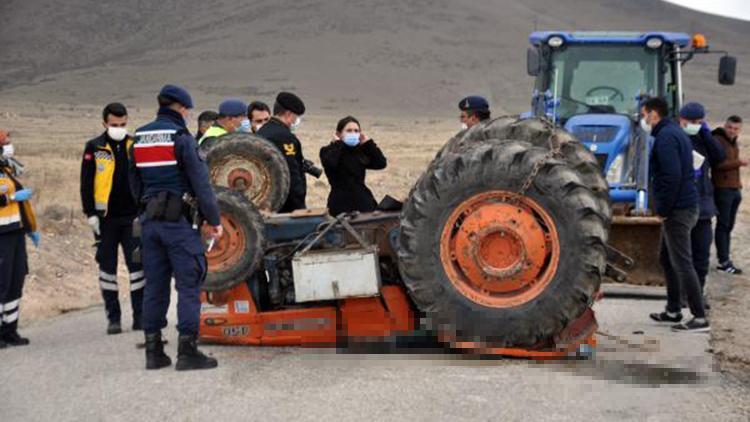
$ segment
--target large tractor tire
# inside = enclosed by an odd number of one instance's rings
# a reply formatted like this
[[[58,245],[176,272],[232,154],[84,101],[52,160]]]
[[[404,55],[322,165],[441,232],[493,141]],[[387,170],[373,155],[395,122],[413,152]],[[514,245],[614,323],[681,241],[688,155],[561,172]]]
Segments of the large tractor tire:
[[[612,212],[609,197],[609,188],[594,155],[570,133],[561,128],[556,128],[539,118],[519,119],[515,116],[502,116],[475,126],[455,136],[441,149],[436,158],[441,158],[448,153],[459,154],[485,143],[496,143],[509,139],[522,140],[540,148],[550,149],[551,145],[559,145],[562,159],[577,171],[585,184],[594,192],[598,199],[599,211],[606,218],[608,225],[611,220]]]
[[[239,192],[260,209],[274,212],[279,210],[285,202],[289,193],[290,179],[289,168],[281,152],[269,141],[255,135],[244,133],[236,133],[217,137],[208,151],[206,159],[212,184],[219,186],[226,187]]]
[[[550,158],[547,150],[521,141],[508,140],[478,146],[462,154],[447,154],[428,169],[418,181],[401,214],[399,268],[410,295],[420,311],[425,314],[427,327],[456,342],[472,342],[493,347],[532,347],[549,342],[588,308],[599,288],[606,264],[607,223],[599,211],[596,196],[583,181],[580,174],[563,160]],[[536,167],[538,171],[525,193],[519,192]]]
[[[202,289],[210,292],[226,290],[244,281],[256,271],[263,257],[264,229],[264,220],[254,205],[241,194],[226,188],[214,187],[221,214],[221,224],[224,231],[223,235],[206,255],[208,263],[208,273]]]

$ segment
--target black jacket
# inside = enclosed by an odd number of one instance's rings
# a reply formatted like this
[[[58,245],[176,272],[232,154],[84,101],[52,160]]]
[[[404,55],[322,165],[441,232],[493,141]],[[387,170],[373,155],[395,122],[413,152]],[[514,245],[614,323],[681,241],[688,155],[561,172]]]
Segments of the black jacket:
[[[650,163],[652,190],[655,201],[655,208],[659,216],[670,217],[674,209],[686,209],[698,205],[698,193],[696,188],[692,154],[693,146],[689,137],[677,123],[665,118],[655,125],[650,134],[655,138],[651,152]]]
[[[368,212],[375,210],[377,205],[372,193],[365,184],[366,169],[377,170],[384,169],[387,165],[387,161],[382,152],[373,140],[369,140],[355,147],[350,147],[340,141],[334,141],[320,149],[320,158],[331,188],[327,204],[330,213],[335,216],[343,212],[349,212],[353,211]]]
[[[129,137],[120,141],[111,140],[105,131],[102,135],[87,142],[84,151],[80,176],[80,191],[84,214],[88,216],[98,215],[101,217],[103,213],[96,210],[94,196],[94,180],[97,169],[95,159],[97,153],[101,154],[107,152],[103,149],[108,143],[113,152],[115,163],[115,169],[112,181],[112,186],[108,201],[106,218],[126,217],[135,217],[138,211],[137,206],[131,194],[129,182],[129,160],[126,145]]]
[[[305,174],[303,170],[303,162],[304,158],[300,141],[283,122],[274,117],[261,127],[257,134],[262,137],[270,141],[280,150],[287,162],[290,173],[290,189],[286,202],[279,211],[283,213],[306,208],[305,202],[307,189],[306,184]]]

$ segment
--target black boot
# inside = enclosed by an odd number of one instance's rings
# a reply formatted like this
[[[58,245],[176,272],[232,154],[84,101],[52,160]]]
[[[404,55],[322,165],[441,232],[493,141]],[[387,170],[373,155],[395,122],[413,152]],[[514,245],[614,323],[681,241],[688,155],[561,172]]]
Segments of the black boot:
[[[170,366],[172,362],[169,356],[164,353],[163,344],[164,344],[161,338],[161,332],[150,334],[145,334],[145,340],[146,368],[147,370],[156,369],[161,369],[159,368]]]
[[[218,366],[218,362],[215,358],[209,357],[200,352],[197,348],[197,336],[194,334],[181,335],[179,336],[178,357],[176,365],[176,370],[183,370],[206,369],[214,368]]]
[[[121,325],[119,321],[111,321],[108,323],[107,330],[107,334],[110,335],[114,335],[122,333],[122,330]]]
[[[20,336],[16,330],[9,332],[5,333],[2,337],[2,341],[8,346],[22,346],[29,345],[30,343],[29,339],[24,337]]]

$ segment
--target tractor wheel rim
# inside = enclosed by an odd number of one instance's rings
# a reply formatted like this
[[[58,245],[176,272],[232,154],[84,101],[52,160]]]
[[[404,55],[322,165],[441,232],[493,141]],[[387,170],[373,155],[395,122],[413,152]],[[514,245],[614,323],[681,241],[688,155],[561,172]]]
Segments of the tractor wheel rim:
[[[217,272],[225,271],[238,263],[242,258],[245,253],[245,247],[247,243],[246,234],[233,216],[222,213],[220,221],[223,228],[223,234],[221,238],[216,241],[212,249],[206,255],[209,272]]]
[[[496,190],[473,195],[458,205],[448,217],[443,228],[440,240],[441,261],[451,283],[462,295],[475,302],[486,306],[501,308],[517,306],[533,299],[543,292],[553,278],[558,265],[560,253],[559,240],[555,224],[548,212],[532,198],[505,191]]]
[[[272,190],[272,183],[271,176],[266,163],[254,157],[237,156],[237,155],[211,164],[210,176],[212,183],[218,186],[227,187],[241,193],[249,200],[258,207],[265,208],[267,202]]]

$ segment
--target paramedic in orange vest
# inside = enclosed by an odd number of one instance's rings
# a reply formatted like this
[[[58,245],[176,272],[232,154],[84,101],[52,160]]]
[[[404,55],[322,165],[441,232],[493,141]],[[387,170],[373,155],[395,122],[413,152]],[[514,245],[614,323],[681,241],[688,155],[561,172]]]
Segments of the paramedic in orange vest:
[[[126,107],[119,103],[111,103],[105,107],[102,114],[105,131],[99,136],[87,142],[82,158],[80,189],[83,208],[96,241],[96,260],[99,265],[99,284],[104,302],[108,321],[107,334],[117,334],[122,332],[118,285],[117,280],[118,250],[121,246],[129,274],[130,294],[133,317],[132,330],[141,330],[141,323],[143,296],[145,281],[142,265],[134,260],[133,253],[139,243],[133,235],[132,224],[139,210],[131,194],[129,183],[129,162],[128,151],[134,140],[128,134],[126,127],[128,120]]]
[[[5,131],[0,130],[0,148],[2,152],[0,156],[0,349],[10,346],[21,346],[29,344],[29,340],[19,335],[17,331],[19,312],[24,280],[28,270],[25,235],[30,237],[35,246],[39,246],[40,236],[37,230],[35,217],[29,201],[33,190],[23,188],[17,178],[24,168],[14,157],[14,149]]]

